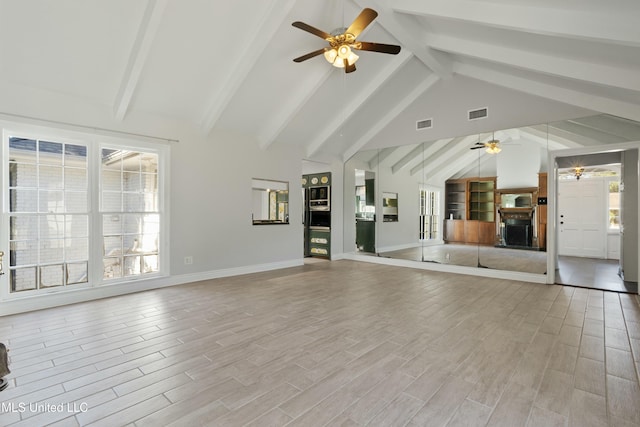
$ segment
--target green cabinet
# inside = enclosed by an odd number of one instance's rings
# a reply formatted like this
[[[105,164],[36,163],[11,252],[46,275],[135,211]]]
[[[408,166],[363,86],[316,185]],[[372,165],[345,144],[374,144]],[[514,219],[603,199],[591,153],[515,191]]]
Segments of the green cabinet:
[[[371,220],[364,220],[356,219],[356,245],[359,250],[364,252],[375,253],[375,221]]]
[[[375,189],[374,182],[375,184],[375,179],[368,179],[366,180],[365,181],[365,194],[366,206],[375,206]]]
[[[330,245],[331,241],[330,237],[331,235],[330,230],[320,230],[310,229],[309,234],[309,247],[310,255],[315,256],[326,257],[330,257]]]

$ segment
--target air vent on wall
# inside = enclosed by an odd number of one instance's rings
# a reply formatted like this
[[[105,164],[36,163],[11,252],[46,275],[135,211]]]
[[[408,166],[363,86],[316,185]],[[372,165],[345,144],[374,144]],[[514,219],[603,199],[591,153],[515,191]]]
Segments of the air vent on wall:
[[[479,109],[468,111],[468,120],[475,120],[485,118],[488,116],[488,109],[487,107]]]
[[[421,120],[416,122],[416,130],[421,130],[425,129],[432,128],[432,118],[427,119]]]

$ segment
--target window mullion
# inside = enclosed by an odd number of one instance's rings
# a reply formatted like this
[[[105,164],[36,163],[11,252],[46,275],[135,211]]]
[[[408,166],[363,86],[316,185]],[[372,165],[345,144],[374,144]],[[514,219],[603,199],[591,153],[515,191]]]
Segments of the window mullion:
[[[88,197],[89,201],[89,241],[90,253],[89,257],[90,283],[97,285],[102,284],[102,260],[103,256],[102,243],[102,223],[101,219],[102,215],[100,210],[101,182],[100,178],[101,168],[100,155],[100,148],[95,148],[98,144],[92,143],[89,148],[88,155],[89,160],[88,183],[89,193]]]

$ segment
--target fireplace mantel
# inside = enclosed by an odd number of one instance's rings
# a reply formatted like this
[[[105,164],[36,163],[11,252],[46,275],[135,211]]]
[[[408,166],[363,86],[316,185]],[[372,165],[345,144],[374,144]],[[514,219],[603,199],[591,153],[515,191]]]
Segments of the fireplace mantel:
[[[510,194],[529,193],[537,193],[539,188],[535,187],[528,187],[526,188],[508,188],[498,189],[495,191],[499,194]]]
[[[522,218],[526,216],[527,218],[531,218],[533,214],[534,208],[532,207],[501,207],[498,209],[500,217],[504,219],[509,218]]]

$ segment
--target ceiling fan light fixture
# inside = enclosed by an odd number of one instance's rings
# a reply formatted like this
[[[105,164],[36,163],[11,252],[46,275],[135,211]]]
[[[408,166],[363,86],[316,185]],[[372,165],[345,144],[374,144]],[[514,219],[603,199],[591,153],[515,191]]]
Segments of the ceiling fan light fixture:
[[[488,145],[485,151],[490,154],[497,154],[502,151],[501,150],[501,149],[497,143],[493,142]]]
[[[400,52],[401,47],[397,45],[357,41],[357,38],[367,26],[369,26],[378,15],[375,10],[368,8],[364,8],[358,16],[348,27],[335,30],[330,34],[309,25],[300,21],[296,21],[292,23],[293,26],[323,39],[330,44],[329,48],[315,50],[299,57],[293,59],[294,62],[299,63],[323,54],[327,62],[338,68],[344,68],[346,73],[350,73],[356,70],[355,64],[359,57],[352,50],[362,50],[396,55]]]
[[[344,60],[346,59],[349,66],[353,65],[360,58],[352,51],[348,45],[343,45],[337,48],[329,49],[325,51],[324,56],[326,60],[334,66],[338,68],[345,68]]]

